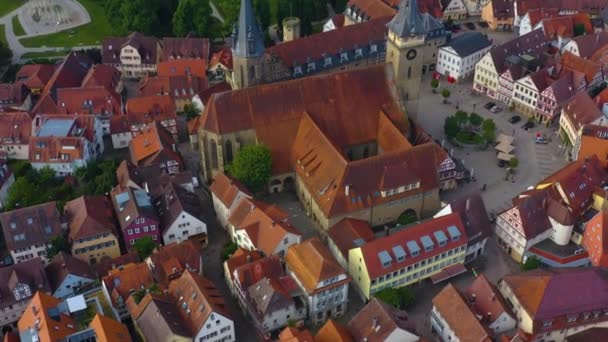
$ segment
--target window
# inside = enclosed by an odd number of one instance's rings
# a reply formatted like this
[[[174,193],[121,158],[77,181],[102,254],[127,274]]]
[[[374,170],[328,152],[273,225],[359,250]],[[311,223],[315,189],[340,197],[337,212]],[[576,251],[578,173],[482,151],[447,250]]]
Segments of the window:
[[[551,327],[552,325],[552,321],[550,320],[546,321],[543,322],[543,327]]]
[[[316,66],[314,62],[310,62],[312,63],[308,63],[307,72],[314,72],[316,70]]]
[[[285,238],[283,241],[283,242],[285,246],[288,242],[288,238]]]
[[[144,232],[148,232],[149,231],[149,227],[148,226],[144,226],[143,229]]]
[[[140,229],[139,228],[135,228],[134,231],[137,235],[138,234],[140,233]]]
[[[302,75],[302,70],[301,66],[295,66],[294,69],[294,76],[297,76]]]
[[[150,225],[150,230],[153,231],[156,229],[155,226],[156,225]]]
[[[348,62],[348,54],[345,52],[344,52],[340,54],[340,61],[341,63]]]
[[[133,234],[133,230],[132,229],[128,229],[127,231],[128,235],[132,235]]]

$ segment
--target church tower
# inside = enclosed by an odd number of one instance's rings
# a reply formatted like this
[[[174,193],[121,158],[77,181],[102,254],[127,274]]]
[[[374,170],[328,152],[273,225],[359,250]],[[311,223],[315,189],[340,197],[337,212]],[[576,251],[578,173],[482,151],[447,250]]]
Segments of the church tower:
[[[233,56],[233,71],[229,80],[233,89],[239,89],[246,88],[261,83],[262,75],[262,58],[265,50],[264,45],[264,36],[254,14],[251,0],[241,0],[240,12],[238,22],[235,26],[232,37],[233,41],[233,46],[232,50]]]
[[[392,64],[398,89],[403,100],[408,101],[417,100],[421,86],[423,63],[423,55],[426,35],[428,34],[428,29],[424,19],[419,10],[417,0],[402,0],[400,4],[398,12],[395,16],[388,24],[388,36],[386,56],[386,62]]]

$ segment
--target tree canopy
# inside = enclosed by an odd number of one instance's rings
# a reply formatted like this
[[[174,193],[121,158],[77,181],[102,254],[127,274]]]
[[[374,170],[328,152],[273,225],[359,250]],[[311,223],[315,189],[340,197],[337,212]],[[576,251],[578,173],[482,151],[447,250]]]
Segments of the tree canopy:
[[[61,252],[70,253],[70,248],[69,244],[67,240],[64,236],[59,235],[51,239],[50,242],[51,245],[46,249],[46,255],[49,260]]]
[[[252,191],[256,192],[263,191],[271,175],[272,161],[270,150],[265,145],[248,145],[238,150],[232,163],[227,166],[227,172],[243,183]]]
[[[65,202],[76,197],[77,193],[73,187],[62,179],[57,177],[54,170],[48,167],[43,168],[39,170],[32,168],[30,163],[24,162],[14,162],[13,168],[15,175],[15,181],[8,191],[7,199],[5,209],[10,210],[20,207],[26,207],[44,203],[51,201],[56,201],[60,210],[62,209]]]
[[[85,166],[76,170],[75,174],[83,185],[83,192],[87,195],[103,195],[108,192],[117,184],[116,175],[116,170],[119,164],[117,160],[96,160],[89,163]]]
[[[181,0],[172,17],[173,31],[174,34],[179,37],[183,37],[187,35],[191,32],[200,37],[207,37],[212,38],[216,37],[219,33],[220,22],[216,18],[212,17],[212,12],[209,0]]]
[[[373,296],[379,299],[386,303],[391,305],[398,309],[404,310],[413,304],[415,300],[414,296],[410,289],[406,287],[402,287],[398,288],[387,288],[378,292]]]
[[[136,240],[133,246],[134,249],[137,253],[141,261],[145,259],[150,255],[151,255],[155,248],[156,248],[156,244],[153,239],[149,235],[144,237]]]
[[[13,56],[12,52],[8,46],[4,42],[0,41],[0,67],[2,67],[10,64],[12,56]]]

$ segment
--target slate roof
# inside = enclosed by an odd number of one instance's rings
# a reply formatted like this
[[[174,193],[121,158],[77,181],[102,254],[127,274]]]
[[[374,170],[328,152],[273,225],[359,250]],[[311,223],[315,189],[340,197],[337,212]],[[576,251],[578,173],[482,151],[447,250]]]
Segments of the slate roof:
[[[248,58],[261,56],[264,52],[264,36],[254,13],[251,0],[241,0],[238,22],[238,26],[235,25],[235,29],[233,33],[233,55],[236,56]]]
[[[477,52],[488,47],[492,45],[492,41],[488,40],[487,36],[479,32],[466,32],[462,34],[450,40],[451,41],[445,45],[448,46],[455,50],[457,54],[461,57],[465,57]]]
[[[53,238],[62,234],[61,224],[58,210],[55,201],[42,204],[0,213],[0,220],[3,229],[6,245],[9,250],[13,250],[39,244],[43,244],[48,242]]]
[[[384,341],[397,329],[402,329],[416,335],[414,322],[410,321],[406,312],[395,308],[374,297],[348,322],[347,328],[355,341],[361,341],[365,340],[372,341]],[[376,319],[377,326],[373,325],[374,319]]]
[[[84,195],[73,200],[66,202],[64,209],[64,213],[69,225],[69,239],[72,241],[106,233],[116,234],[116,229],[111,202],[104,196],[88,196]]]
[[[78,276],[93,281],[97,279],[89,265],[89,264],[62,251],[57,254],[45,268],[48,278],[53,290],[56,291],[68,275]]]
[[[388,24],[389,29],[398,36],[403,38],[412,35],[425,35],[432,31],[443,28],[441,22],[429,14],[420,12],[417,1],[415,0],[405,0],[400,3],[398,12]]]
[[[285,258],[285,262],[294,275],[307,291],[311,295],[323,289],[324,288],[316,288],[319,283],[337,276],[346,275],[346,282],[351,281],[343,268],[338,263],[331,254],[325,245],[316,237],[303,241],[303,242],[289,247]]]

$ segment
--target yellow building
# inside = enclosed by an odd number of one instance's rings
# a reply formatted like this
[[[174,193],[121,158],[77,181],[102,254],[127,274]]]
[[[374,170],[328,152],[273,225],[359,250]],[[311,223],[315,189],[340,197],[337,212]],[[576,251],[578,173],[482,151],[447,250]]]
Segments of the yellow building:
[[[69,241],[71,245],[71,254],[75,257],[91,264],[94,264],[105,258],[115,258],[121,256],[111,205],[103,196],[82,196],[66,203],[64,212],[68,220],[69,232]]]
[[[429,278],[436,283],[466,271],[464,264],[468,239],[462,222],[458,213],[452,213],[400,231],[391,235],[366,243],[349,251],[349,271],[356,289],[364,300],[369,299],[376,293],[386,288],[395,288],[409,285]]]

